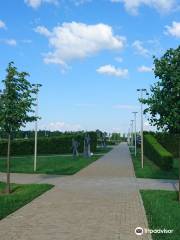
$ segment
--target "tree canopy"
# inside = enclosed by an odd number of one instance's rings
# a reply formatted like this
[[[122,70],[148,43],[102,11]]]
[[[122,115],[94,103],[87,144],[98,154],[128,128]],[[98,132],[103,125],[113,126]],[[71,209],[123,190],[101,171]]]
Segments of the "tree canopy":
[[[0,123],[1,129],[5,131],[7,134],[11,134],[14,131],[18,130],[22,127],[24,127],[27,122],[31,122],[36,120],[36,117],[34,115],[34,111],[31,107],[35,105],[34,100],[36,99],[32,96],[37,93],[38,89],[36,88],[26,79],[29,75],[28,73],[24,72],[18,72],[16,67],[15,67],[13,62],[10,62],[7,69],[7,73],[6,78],[2,81],[4,88],[1,94],[0,103]]]
[[[150,90],[150,94],[148,99],[141,99],[141,101],[148,106],[143,113],[150,113],[149,121],[151,125],[155,126],[159,129],[173,133],[180,133],[180,46],[176,49],[172,49],[167,50],[165,54],[159,59],[154,56],[154,67],[155,65],[154,71],[155,77],[159,79],[155,84],[151,86]]]

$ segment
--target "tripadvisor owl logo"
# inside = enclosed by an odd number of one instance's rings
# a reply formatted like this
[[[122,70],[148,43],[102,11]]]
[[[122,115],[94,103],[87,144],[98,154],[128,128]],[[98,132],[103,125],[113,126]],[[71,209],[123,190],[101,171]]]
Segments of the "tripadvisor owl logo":
[[[135,230],[135,234],[140,236],[143,235],[144,231],[143,228],[139,227],[138,226]]]
[[[144,228],[144,229],[141,227],[137,227],[135,230],[135,234],[140,236],[144,234],[150,234],[148,233],[153,234],[172,234],[174,230],[172,229],[150,229]]]

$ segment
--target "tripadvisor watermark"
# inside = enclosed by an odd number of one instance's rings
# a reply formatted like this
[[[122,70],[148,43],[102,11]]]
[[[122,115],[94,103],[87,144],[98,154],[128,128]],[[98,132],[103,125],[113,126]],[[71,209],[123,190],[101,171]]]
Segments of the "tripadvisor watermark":
[[[135,230],[135,234],[141,236],[141,235],[150,233],[151,234],[172,234],[174,230],[170,229],[164,229],[166,228],[162,229],[150,229],[144,228],[144,229],[141,227],[137,227]]]

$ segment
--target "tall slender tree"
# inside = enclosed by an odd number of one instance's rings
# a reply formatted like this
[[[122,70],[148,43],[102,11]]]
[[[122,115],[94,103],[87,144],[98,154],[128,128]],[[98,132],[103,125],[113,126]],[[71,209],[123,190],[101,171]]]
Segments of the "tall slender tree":
[[[4,88],[1,95],[0,102],[0,126],[2,130],[6,132],[8,140],[7,155],[7,183],[6,192],[10,194],[10,162],[11,146],[11,142],[12,134],[20,129],[20,128],[25,126],[27,122],[31,122],[37,120],[37,118],[34,114],[33,106],[35,106],[35,94],[37,93],[38,89],[33,86],[26,78],[30,75],[26,72],[18,72],[17,68],[15,67],[13,62],[10,62],[7,69],[7,73],[6,78],[2,81]]]

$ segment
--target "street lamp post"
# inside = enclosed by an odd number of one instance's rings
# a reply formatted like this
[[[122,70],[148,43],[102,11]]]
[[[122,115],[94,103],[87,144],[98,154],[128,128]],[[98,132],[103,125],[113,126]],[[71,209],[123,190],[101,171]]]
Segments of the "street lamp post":
[[[129,146],[132,147],[132,122],[130,122],[129,133]]]
[[[143,105],[141,101],[141,166],[143,169],[144,165],[144,153],[143,138]],[[141,93],[141,99],[143,99],[143,92],[145,92],[148,90],[144,89],[137,89],[137,91]]]
[[[36,171],[37,165],[37,139],[38,125],[38,121],[36,118],[35,125],[35,138],[34,153],[34,173]],[[37,118],[38,116],[38,92],[36,95],[36,114],[35,112]]]
[[[130,145],[130,127],[128,130],[128,136],[127,134],[128,138],[128,145]]]
[[[133,147],[134,140],[133,137],[133,124],[134,120],[131,120],[131,146]]]
[[[36,106],[35,115],[36,119],[35,124],[35,136],[34,151],[34,172],[36,172],[37,166],[37,143],[38,127],[38,106],[39,108],[38,103],[39,103],[38,98],[38,90],[40,86],[41,88],[41,84],[33,84],[33,85],[36,89],[37,90],[36,95]]]
[[[136,114],[139,112],[132,112],[134,115],[134,127],[135,135],[134,133],[135,143],[135,150],[134,153],[136,157],[137,151],[137,143],[136,130]]]

